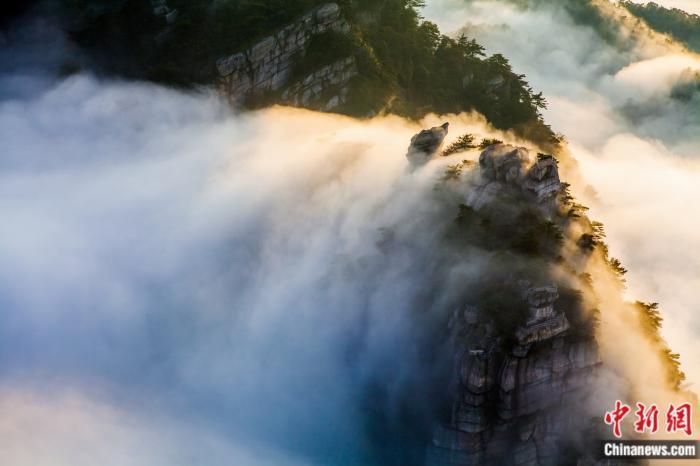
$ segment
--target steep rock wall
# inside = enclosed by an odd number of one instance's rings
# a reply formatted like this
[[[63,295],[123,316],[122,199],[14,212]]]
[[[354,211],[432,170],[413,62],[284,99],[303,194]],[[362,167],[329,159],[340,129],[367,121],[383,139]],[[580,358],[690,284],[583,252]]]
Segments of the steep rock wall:
[[[345,102],[347,95],[347,85],[350,79],[358,73],[353,57],[344,57],[333,63],[314,70],[309,70],[309,74],[296,82],[290,83],[295,59],[305,53],[313,36],[328,31],[347,33],[351,28],[342,16],[339,6],[335,3],[327,3],[316,8],[274,34],[264,38],[247,50],[219,59],[216,64],[220,79],[220,88],[233,105],[242,105],[247,99],[269,92],[281,91],[281,97],[278,101],[295,105],[330,110]]]
[[[526,314],[512,336],[508,336],[496,330],[488,315],[475,304],[466,304],[455,312],[449,326],[452,337],[454,358],[452,381],[447,390],[452,400],[452,409],[448,420],[435,426],[426,461],[427,466],[464,466],[489,465],[541,466],[562,464],[562,458],[572,453],[566,447],[577,439],[564,436],[579,433],[584,429],[581,420],[587,418],[586,406],[597,371],[601,363],[595,338],[575,334],[560,301],[559,290],[555,284],[543,283],[536,286],[526,280],[515,284],[526,306]],[[555,159],[541,155],[534,162],[526,149],[500,144],[487,148],[480,157],[478,182],[467,202],[476,210],[488,209],[491,202],[502,192],[518,193],[519,199],[547,215],[557,210],[557,195],[562,188]]]
[[[287,87],[281,95],[282,102],[295,106],[315,108],[325,111],[329,111],[347,102],[350,81],[358,72],[354,57],[346,57],[323,67]]]
[[[515,346],[509,351],[504,350],[499,340],[489,328],[477,323],[466,311],[458,314],[455,324],[466,336],[455,343],[455,363],[452,393],[453,407],[450,422],[435,427],[427,462],[428,466],[510,465],[560,465],[561,447],[571,440],[562,438],[563,433],[580,432],[580,420],[585,414],[582,409],[589,394],[588,390],[600,362],[596,345],[593,341],[578,341],[567,338],[565,326],[557,333],[539,335],[524,346]],[[561,316],[555,318],[552,328],[557,328]]]

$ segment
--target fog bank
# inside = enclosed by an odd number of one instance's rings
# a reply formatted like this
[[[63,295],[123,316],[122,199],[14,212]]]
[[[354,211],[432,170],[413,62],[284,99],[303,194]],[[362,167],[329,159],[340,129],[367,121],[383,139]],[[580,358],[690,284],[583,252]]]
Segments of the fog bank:
[[[188,464],[400,464],[423,453],[426,432],[442,398],[431,395],[452,367],[442,352],[446,322],[440,314],[465,284],[478,278],[480,255],[454,269],[443,265],[441,226],[453,220],[457,203],[441,203],[435,187],[449,161],[440,161],[416,171],[408,170],[405,155],[410,138],[422,127],[443,123],[434,116],[417,125],[392,116],[363,122],[339,116],[281,108],[236,115],[217,96],[206,91],[186,93],[149,84],[102,80],[88,74],[60,75],[60,61],[37,53],[32,38],[15,43],[3,56],[24,57],[6,66],[0,78],[0,219],[0,404],[7,415],[0,427],[0,450],[7,466],[122,464],[125,457],[132,465]],[[496,137],[479,116],[449,116],[455,136],[464,132]],[[25,448],[38,438],[45,440],[41,449]]]

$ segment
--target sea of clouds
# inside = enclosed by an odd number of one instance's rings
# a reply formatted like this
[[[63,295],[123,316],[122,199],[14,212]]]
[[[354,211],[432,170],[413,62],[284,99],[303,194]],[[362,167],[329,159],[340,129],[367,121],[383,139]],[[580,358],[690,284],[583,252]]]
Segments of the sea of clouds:
[[[10,43],[0,50],[0,303],[0,462],[6,466],[187,465],[405,464],[423,454],[426,431],[442,400],[452,359],[440,352],[447,322],[434,314],[445,308],[451,289],[478,278],[479,256],[451,271],[442,265],[440,225],[454,218],[457,203],[444,212],[433,199],[447,160],[411,171],[405,156],[411,136],[423,126],[443,123],[434,117],[418,125],[392,116],[363,121],[283,107],[237,115],[212,91],[177,91],[150,84],[101,78],[89,73],[63,73],[65,58],[79,58],[51,21],[34,17],[9,32]],[[490,134],[479,117],[452,117],[454,131]]]
[[[437,207],[435,186],[449,161],[437,161],[418,171],[408,171],[405,153],[410,137],[421,128],[443,122],[434,116],[419,124],[388,116],[367,121],[281,108],[236,115],[209,91],[181,92],[149,84],[64,73],[65,57],[77,55],[49,22],[37,20],[9,32],[10,42],[0,48],[0,346],[0,450],[3,464],[41,466],[142,465],[391,464],[422,451],[423,431],[434,414],[449,360],[434,343],[441,337],[435,312],[445,309],[461,285],[478,279],[481,259],[478,254],[455,270],[446,270],[437,247],[441,224],[455,215]],[[631,296],[660,301],[667,317],[665,331],[675,350],[681,351],[690,380],[698,380],[698,321],[693,315],[700,251],[690,199],[698,199],[697,122],[692,106],[668,98],[669,87],[697,62],[693,55],[649,41],[621,52],[557,9],[518,10],[505,3],[434,0],[425,11],[454,31],[464,26],[493,52],[502,52],[550,102],[545,118],[568,137],[589,189],[580,189],[594,216],[606,222],[612,251],[628,265]],[[453,136],[466,132],[498,137],[477,116],[450,116]]]

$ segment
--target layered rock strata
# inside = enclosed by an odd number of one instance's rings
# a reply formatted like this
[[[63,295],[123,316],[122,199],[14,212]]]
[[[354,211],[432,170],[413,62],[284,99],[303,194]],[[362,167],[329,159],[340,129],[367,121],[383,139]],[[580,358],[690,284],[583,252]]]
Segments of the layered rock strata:
[[[556,285],[547,283],[536,286],[524,280],[514,285],[520,292],[528,312],[512,338],[498,332],[476,305],[466,305],[455,312],[450,324],[454,345],[454,366],[451,387],[452,409],[448,420],[435,426],[426,462],[429,466],[459,466],[492,465],[541,466],[562,464],[562,458],[571,453],[565,449],[576,439],[564,436],[581,432],[587,401],[600,361],[596,341],[591,337],[575,336],[560,302],[559,290]],[[555,158],[540,155],[534,161],[526,149],[500,144],[487,148],[480,156],[478,183],[468,201],[476,210],[487,208],[489,203],[504,190],[519,193],[522,199],[544,212],[553,212],[562,187]]]
[[[550,156],[540,155],[533,161],[530,153],[527,149],[506,144],[496,144],[489,147],[481,153],[479,160],[482,181],[474,190],[467,201],[474,209],[479,209],[492,202],[499,193],[507,189],[520,189],[524,194],[534,195],[536,205],[544,211],[552,211],[556,206],[556,196],[561,190],[563,186],[560,179],[556,160]]]
[[[281,97],[276,101],[284,103],[327,110],[331,110],[345,102],[347,95],[347,86],[351,78],[357,74],[354,57],[344,57],[333,63],[311,71],[308,75],[295,82],[291,83],[295,61],[306,52],[313,36],[329,31],[348,33],[350,29],[348,22],[342,17],[340,7],[335,3],[327,3],[316,8],[274,34],[263,38],[247,50],[219,59],[216,64],[220,78],[219,83],[222,91],[234,105],[242,105],[247,99],[270,92],[281,92]]]

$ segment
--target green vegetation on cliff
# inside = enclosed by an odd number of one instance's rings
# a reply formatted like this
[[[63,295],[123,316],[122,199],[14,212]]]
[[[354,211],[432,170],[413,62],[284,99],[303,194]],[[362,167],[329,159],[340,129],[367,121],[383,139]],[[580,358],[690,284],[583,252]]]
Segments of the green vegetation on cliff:
[[[411,117],[420,117],[429,112],[454,113],[473,109],[485,115],[493,125],[501,129],[514,129],[523,136],[541,143],[556,143],[556,137],[543,122],[540,113],[546,103],[541,93],[535,93],[520,74],[515,73],[506,58],[498,54],[486,58],[483,46],[465,36],[455,39],[442,35],[435,24],[422,20],[410,1],[402,0],[386,0],[380,7],[375,6],[373,21],[357,22],[359,32],[374,56],[375,69],[362,70],[363,76],[375,76],[374,80],[364,79],[362,92],[374,96],[367,102],[374,104],[365,108],[357,107],[347,109],[359,113],[376,110],[379,103],[388,102],[387,111]]]
[[[382,112],[393,113],[417,119],[428,113],[455,113],[472,110],[483,113],[496,128],[514,130],[521,136],[550,147],[558,144],[558,139],[543,121],[540,112],[546,104],[542,94],[534,92],[523,75],[517,74],[503,55],[485,56],[484,47],[465,36],[455,39],[442,35],[436,25],[418,15],[422,2],[415,0],[339,0],[343,16],[351,25],[349,34],[325,34],[313,38],[305,54],[297,58],[294,68],[295,76],[306,75],[323,65],[347,56],[354,56],[359,71],[349,84],[350,93],[345,104],[336,110],[355,116],[366,116]],[[102,0],[100,9],[86,0],[63,0],[71,11],[81,11],[82,18],[73,34],[79,42],[96,50],[98,55],[109,57],[105,64],[113,71],[179,86],[213,83],[218,77],[215,65],[217,59],[244,50],[261,39],[274,33],[314,7],[327,2],[315,0],[167,0],[168,9],[178,11],[170,20],[155,17],[145,2],[133,0]],[[269,96],[263,96],[256,104],[271,104]]]
[[[659,32],[671,35],[675,39],[685,45],[691,50],[696,52],[700,52],[700,16],[688,13],[682,10],[674,8],[672,9],[665,8],[653,2],[642,4],[636,3],[629,1],[622,1],[621,4],[634,15],[644,20],[650,27]]]
[[[147,79],[184,86],[200,83],[208,83],[216,78],[215,61],[222,56],[238,51],[260,38],[273,32],[323,1],[313,0],[168,0],[167,4],[171,11],[176,10],[172,23],[167,25],[167,19],[154,16],[151,2],[140,0],[63,0],[69,18],[79,17],[74,34],[79,43],[109,55],[109,60],[103,63],[116,72],[141,75]],[[130,66],[123,66],[128,61]]]

